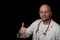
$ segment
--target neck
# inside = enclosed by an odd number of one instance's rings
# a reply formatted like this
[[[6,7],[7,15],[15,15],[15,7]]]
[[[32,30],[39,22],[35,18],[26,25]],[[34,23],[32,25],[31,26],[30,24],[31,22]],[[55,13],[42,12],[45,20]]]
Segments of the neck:
[[[51,19],[47,19],[49,20],[44,20],[43,23],[44,24],[46,25],[50,23]]]

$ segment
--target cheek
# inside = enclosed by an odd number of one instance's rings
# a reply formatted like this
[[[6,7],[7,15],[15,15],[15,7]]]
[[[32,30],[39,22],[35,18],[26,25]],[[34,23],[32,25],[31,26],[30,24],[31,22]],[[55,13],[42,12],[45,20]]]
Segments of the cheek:
[[[50,13],[47,13],[46,16],[49,17],[50,15]]]
[[[44,16],[40,13],[40,15],[39,13],[40,17]]]

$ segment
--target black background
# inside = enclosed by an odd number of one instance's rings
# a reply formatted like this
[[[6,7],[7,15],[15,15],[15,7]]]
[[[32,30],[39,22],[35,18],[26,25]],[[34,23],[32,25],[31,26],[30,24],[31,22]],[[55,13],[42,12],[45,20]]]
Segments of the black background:
[[[15,11],[14,10],[14,14],[15,12],[14,17],[16,17],[16,22],[15,20],[16,24],[16,30],[17,28],[16,33],[16,35],[21,27],[21,23],[24,22],[25,24],[26,29],[31,23],[35,21],[35,20],[40,18],[39,15],[39,9],[40,5],[46,3],[50,5],[52,9],[53,15],[52,14],[52,19],[58,23],[59,25],[60,23],[60,14],[59,16],[60,12],[60,9],[59,11],[60,7],[59,2],[58,0],[29,0],[25,1],[27,0],[23,0],[21,1],[17,2],[19,1],[14,1],[13,5],[15,5],[13,7]],[[28,38],[24,39],[18,38],[16,37],[17,40],[32,40],[32,35]]]

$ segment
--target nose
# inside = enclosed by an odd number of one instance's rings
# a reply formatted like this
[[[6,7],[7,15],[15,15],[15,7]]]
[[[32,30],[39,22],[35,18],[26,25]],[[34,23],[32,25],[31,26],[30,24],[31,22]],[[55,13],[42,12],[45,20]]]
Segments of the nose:
[[[47,13],[45,12],[41,13],[44,15]]]

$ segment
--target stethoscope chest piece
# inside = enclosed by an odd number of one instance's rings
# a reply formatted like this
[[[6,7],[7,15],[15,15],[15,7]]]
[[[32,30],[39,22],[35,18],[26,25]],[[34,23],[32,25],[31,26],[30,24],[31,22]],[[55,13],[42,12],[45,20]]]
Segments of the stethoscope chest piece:
[[[46,36],[46,32],[44,32],[43,35]]]

